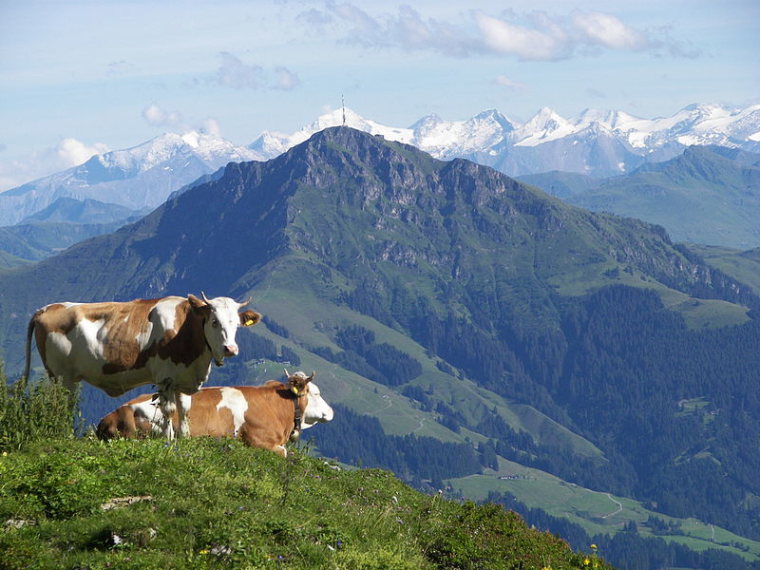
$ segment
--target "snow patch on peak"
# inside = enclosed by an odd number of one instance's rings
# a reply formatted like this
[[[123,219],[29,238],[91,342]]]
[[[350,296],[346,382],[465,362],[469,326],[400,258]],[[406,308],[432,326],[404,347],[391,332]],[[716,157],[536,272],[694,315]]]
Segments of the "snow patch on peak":
[[[189,131],[180,136],[184,143],[193,148],[198,148],[200,145],[202,136],[207,140],[212,138],[207,135],[203,135],[196,131]]]
[[[516,146],[534,146],[565,137],[572,134],[578,130],[575,127],[571,122],[564,118],[548,107],[544,107],[526,123],[515,130],[517,141]]]
[[[438,115],[434,114],[430,114],[421,118],[417,121],[409,128],[416,133],[423,133],[431,130],[435,128],[444,122]]]
[[[298,139],[295,144],[302,142],[315,133],[326,128],[344,125],[343,118],[345,115],[345,125],[349,127],[369,133],[373,135],[381,135],[387,138],[401,142],[409,143],[412,139],[412,133],[411,129],[389,127],[363,117],[349,108],[337,109],[321,116],[313,123],[297,133]]]

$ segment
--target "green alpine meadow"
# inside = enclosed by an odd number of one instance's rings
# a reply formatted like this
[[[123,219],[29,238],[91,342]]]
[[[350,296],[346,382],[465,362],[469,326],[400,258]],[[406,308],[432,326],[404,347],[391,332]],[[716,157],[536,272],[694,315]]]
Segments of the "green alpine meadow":
[[[117,568],[279,568],[410,569],[443,568],[480,569],[555,569],[610,568],[590,547],[587,554],[573,552],[564,540],[529,528],[519,516],[493,504],[449,501],[439,494],[425,495],[400,482],[391,472],[375,469],[344,469],[335,463],[310,456],[308,448],[292,448],[287,460],[269,451],[248,448],[234,438],[194,438],[169,442],[159,439],[97,441],[90,433],[76,437],[76,402],[56,383],[45,381],[33,386],[0,387],[0,565],[4,569]]]

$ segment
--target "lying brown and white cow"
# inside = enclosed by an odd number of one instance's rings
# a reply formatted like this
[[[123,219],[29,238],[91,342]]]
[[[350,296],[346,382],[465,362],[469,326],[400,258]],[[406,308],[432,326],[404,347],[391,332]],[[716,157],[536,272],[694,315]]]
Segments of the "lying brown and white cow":
[[[193,295],[126,302],[78,303],[54,303],[39,309],[31,319],[27,330],[25,376],[29,376],[31,357],[31,339],[33,334],[43,363],[50,377],[60,377],[68,388],[73,389],[75,382],[83,380],[103,390],[111,396],[118,396],[139,385],[156,384],[159,404],[167,418],[177,409],[179,415],[179,435],[187,435],[188,429],[184,408],[178,394],[194,394],[208,378],[212,359],[221,366],[225,357],[237,356],[236,332],[238,327],[257,324],[260,314],[250,310],[238,312],[247,303],[239,303],[228,297],[207,298],[203,293],[202,300]],[[162,423],[161,430],[170,439],[174,437],[173,425],[169,421]]]
[[[318,386],[312,382],[314,375],[309,376],[299,371],[290,376],[286,369],[287,383],[272,380],[261,386],[215,387],[203,388],[191,396],[182,395],[189,420],[190,436],[228,436],[242,439],[247,445],[272,450],[283,456],[287,455],[285,445],[289,439],[298,437],[300,431],[319,423],[331,421],[333,417],[333,410],[321,396]],[[131,400],[103,418],[97,428],[98,438],[108,439],[120,436],[127,437],[145,436],[159,431],[164,417],[151,395],[147,394]],[[173,414],[172,421],[177,423],[177,415]]]

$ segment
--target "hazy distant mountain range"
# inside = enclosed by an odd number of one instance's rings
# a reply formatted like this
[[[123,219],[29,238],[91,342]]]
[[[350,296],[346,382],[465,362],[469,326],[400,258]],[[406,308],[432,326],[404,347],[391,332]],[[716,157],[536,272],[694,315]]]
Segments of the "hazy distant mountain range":
[[[643,165],[629,174],[605,178],[595,178],[579,174],[556,171],[518,177],[523,181],[536,186],[568,202],[591,210],[612,212],[620,215],[637,218],[661,225],[666,228],[671,238],[677,241],[729,247],[744,250],[760,246],[760,154],[747,152],[740,149],[715,146],[693,146],[668,161]]]
[[[434,115],[426,116],[407,128],[386,126],[362,117],[349,109],[344,110],[346,126],[415,146],[440,159],[465,158],[493,167],[511,176],[557,171],[579,173],[599,177],[627,173],[644,163],[667,160],[681,153],[690,145],[717,145],[760,152],[760,104],[741,109],[730,109],[717,105],[692,105],[667,118],[642,119],[621,111],[604,112],[587,110],[578,119],[568,120],[546,107],[524,124],[511,120],[495,110],[486,111],[466,121],[446,121]],[[135,147],[94,156],[84,164],[25,184],[0,194],[0,225],[13,225],[49,206],[59,198],[88,199],[137,210],[159,206],[174,191],[228,163],[273,158],[324,128],[343,124],[343,112],[339,110],[321,116],[313,123],[292,134],[265,132],[245,148],[215,136],[191,132],[184,135],[165,134]]]
[[[172,192],[204,175],[214,171],[230,162],[254,160],[260,157],[254,152],[212,135],[191,132],[183,135],[165,134],[132,148],[96,155],[80,165],[0,193],[0,225],[13,225],[47,208],[61,198],[69,198],[84,201],[90,199],[103,203],[119,206],[118,212],[125,208],[136,211],[126,213],[125,218],[147,208],[152,209],[163,203]]]

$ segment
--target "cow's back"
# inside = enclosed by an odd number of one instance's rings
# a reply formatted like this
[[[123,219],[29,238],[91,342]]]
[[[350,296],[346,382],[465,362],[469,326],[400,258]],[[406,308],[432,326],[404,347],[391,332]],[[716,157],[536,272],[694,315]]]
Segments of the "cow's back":
[[[287,397],[288,391],[280,382],[272,382],[263,386],[211,387],[203,388],[191,396],[182,395],[189,422],[190,436],[241,437],[248,445],[260,447],[271,447],[284,444],[294,424],[294,411],[293,400]],[[142,395],[124,404],[103,418],[97,428],[97,435],[104,440],[120,436],[127,437],[143,437],[158,431],[158,425],[163,417],[157,401],[150,395]],[[172,424],[178,426],[178,418],[176,412],[172,415]]]
[[[154,345],[174,326],[177,308],[185,299],[178,297],[168,297],[161,299],[98,303],[56,303],[40,309],[34,316],[34,333],[39,351],[46,369],[53,376],[63,377],[68,383],[84,379],[113,396],[119,395],[136,386],[152,381],[146,368],[147,361],[155,353]]]
[[[228,387],[206,387],[191,396],[181,394],[187,413],[191,436],[238,437],[240,428],[245,420],[248,403],[238,388]],[[137,397],[124,404],[103,418],[97,428],[97,435],[102,439],[109,439],[121,436],[126,437],[144,437],[159,430],[158,426],[163,417],[157,399],[148,394]],[[179,423],[176,411],[172,416],[172,423],[176,429]]]
[[[200,390],[190,398],[188,417],[190,424],[190,436],[196,436],[206,435],[217,437],[237,437],[245,415],[248,405],[238,387],[207,387]]]
[[[295,425],[295,410],[294,401],[289,389],[281,383],[276,381],[269,381],[265,385],[256,387],[246,386],[239,387],[248,404],[248,408],[245,414],[245,420],[240,429],[239,435],[246,444],[253,447],[259,447],[275,451],[283,455],[287,454],[284,447],[291,434]]]

